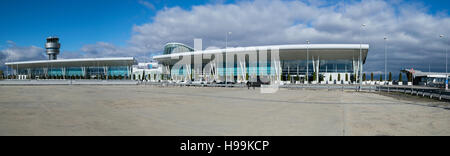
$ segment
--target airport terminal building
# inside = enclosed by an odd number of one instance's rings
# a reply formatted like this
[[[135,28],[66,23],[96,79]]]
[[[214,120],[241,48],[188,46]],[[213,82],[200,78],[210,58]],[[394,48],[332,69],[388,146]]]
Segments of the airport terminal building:
[[[358,80],[369,51],[369,44],[299,44],[245,47],[205,50],[196,50],[182,43],[169,43],[165,45],[162,55],[152,56],[156,62],[144,63],[138,63],[134,57],[99,58],[57,59],[60,47],[59,38],[55,37],[48,37],[45,46],[49,60],[13,62],[4,63],[8,68],[8,79],[116,79],[129,79],[147,81],[158,81],[165,80],[179,82],[187,82],[244,83],[250,81],[273,82],[288,81],[286,82],[306,83],[349,84]]]
[[[132,57],[121,57],[117,58],[94,58],[72,59],[45,60],[35,61],[13,62],[5,63],[9,68],[13,70],[13,74],[16,79],[119,79],[131,79],[132,66],[137,61]]]
[[[47,55],[49,59],[47,60],[12,62],[4,63],[8,68],[7,70],[9,79],[132,79],[132,66],[138,64],[134,57],[99,58],[62,59],[57,59],[60,47],[59,38],[55,37],[48,37],[45,46]]]
[[[304,44],[247,47],[207,50],[196,50],[184,44],[178,43],[170,43],[165,46],[163,55],[154,56],[153,59],[158,61],[162,67],[162,74],[168,79],[175,81],[196,81],[238,83],[246,82],[249,80],[282,81],[310,83],[349,83],[359,79],[359,75],[366,60],[369,49],[369,44]]]

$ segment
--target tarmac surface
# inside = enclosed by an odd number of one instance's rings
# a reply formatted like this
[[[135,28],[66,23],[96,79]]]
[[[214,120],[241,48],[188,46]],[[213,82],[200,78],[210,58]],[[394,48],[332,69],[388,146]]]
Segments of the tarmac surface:
[[[261,94],[258,88],[254,91],[243,88],[161,87],[138,85],[104,86],[100,85],[71,85],[67,86],[0,86],[0,135],[171,135],[257,135],[368,135],[372,136],[399,135],[450,135],[450,103],[419,97],[410,97],[402,95],[386,95],[375,93],[332,90],[292,89],[281,89],[273,94]]]

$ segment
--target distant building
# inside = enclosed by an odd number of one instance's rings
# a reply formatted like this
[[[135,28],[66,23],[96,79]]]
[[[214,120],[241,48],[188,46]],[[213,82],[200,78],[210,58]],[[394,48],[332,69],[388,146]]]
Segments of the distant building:
[[[148,81],[152,80],[154,81],[161,80],[161,75],[162,67],[156,62],[150,62],[148,63],[138,63],[138,65],[134,65],[133,68],[133,76],[134,80],[144,80]]]
[[[400,71],[407,74],[411,74],[413,77],[413,84],[416,85],[422,85],[436,87],[445,87],[445,82],[447,78],[448,74],[447,73],[433,72],[423,72],[419,70],[408,69],[404,69]]]

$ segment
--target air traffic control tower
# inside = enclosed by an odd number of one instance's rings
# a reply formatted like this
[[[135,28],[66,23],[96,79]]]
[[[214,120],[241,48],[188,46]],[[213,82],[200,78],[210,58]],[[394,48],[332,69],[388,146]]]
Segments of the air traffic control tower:
[[[47,55],[49,56],[49,60],[56,60],[57,58],[57,56],[60,52],[60,47],[59,38],[57,37],[51,36],[47,38],[47,41],[45,45]]]

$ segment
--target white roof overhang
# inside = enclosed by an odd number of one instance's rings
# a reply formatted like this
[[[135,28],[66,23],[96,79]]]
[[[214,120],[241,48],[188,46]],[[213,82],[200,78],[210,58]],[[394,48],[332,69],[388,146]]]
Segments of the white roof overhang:
[[[133,65],[137,63],[134,57],[118,57],[114,58],[89,58],[73,59],[69,59],[47,60],[30,61],[14,62],[8,62],[4,64],[6,65],[13,68],[28,68],[49,67],[71,67],[92,66],[122,66]]]
[[[207,55],[225,53],[229,54],[232,53],[246,53],[258,50],[269,50],[267,51],[278,49],[281,60],[306,60],[306,53],[308,50],[310,59],[314,57],[315,59],[328,60],[353,59],[358,60],[360,51],[361,49],[362,56],[365,63],[369,48],[369,44],[312,44],[308,45],[304,44],[298,45],[283,45],[265,46],[247,47],[243,47],[223,49],[209,50],[189,52],[155,56],[152,58],[160,62],[170,62],[177,61],[180,56],[199,55]]]

